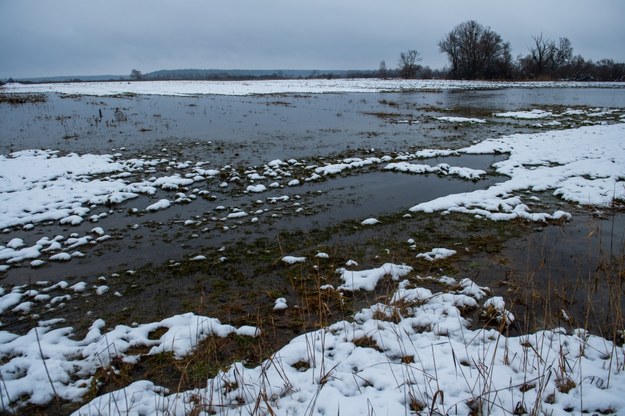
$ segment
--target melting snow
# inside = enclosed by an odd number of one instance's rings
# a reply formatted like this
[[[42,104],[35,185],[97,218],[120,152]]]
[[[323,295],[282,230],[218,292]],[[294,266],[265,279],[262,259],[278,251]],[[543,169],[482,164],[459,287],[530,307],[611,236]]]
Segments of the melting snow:
[[[285,298],[279,298],[275,300],[275,304],[273,308],[273,310],[278,311],[286,309],[288,307],[287,302]]]
[[[107,365],[114,357],[120,357],[129,362],[136,360],[137,356],[127,356],[126,352],[132,347],[143,346],[150,347],[149,355],[170,351],[179,359],[193,350],[200,341],[210,335],[224,337],[233,333],[244,336],[257,336],[259,332],[257,328],[246,326],[238,328],[222,324],[217,319],[188,314],[177,315],[158,322],[130,327],[122,324],[107,332],[103,332],[105,322],[97,319],[83,339],[75,340],[72,335],[72,328],[67,327],[52,329],[51,326],[58,322],[41,323],[26,334],[21,336],[5,331],[0,331],[0,355],[3,361],[0,369],[3,379],[3,387],[0,391],[2,408],[7,409],[6,404],[20,398],[34,404],[45,404],[54,398],[55,391],[61,399],[76,401],[89,389],[91,377],[98,367]],[[151,338],[149,334],[161,327],[167,330],[157,339]],[[43,361],[40,351],[44,351],[45,357]],[[50,386],[50,379],[55,386]]]
[[[495,139],[490,139],[458,151],[470,154],[509,152],[509,158],[493,165],[498,173],[510,178],[489,188],[466,193],[449,195],[419,204],[411,208],[413,212],[451,211],[469,213],[496,220],[521,218],[533,221],[566,218],[570,215],[561,211],[550,213],[533,213],[517,193],[524,190],[539,192],[551,190],[554,194],[566,200],[584,205],[610,206],[614,200],[625,200],[625,141],[621,140],[625,132],[625,124],[614,124],[532,134],[516,134]]]
[[[443,259],[455,255],[457,252],[454,250],[443,248],[433,248],[430,252],[417,254],[416,258],[423,258],[429,261],[433,261]]]
[[[464,289],[478,286],[464,278],[461,290],[436,293],[422,287],[408,288],[405,281],[387,304],[378,303],[355,314],[354,320],[338,322],[322,329],[298,336],[257,367],[249,368],[238,362],[208,380],[206,388],[171,393],[147,380],[137,381],[124,388],[96,398],[76,411],[74,415],[115,415],[129,413],[185,415],[201,400],[205,412],[223,415],[250,414],[302,415],[311,414],[361,415],[366,414],[406,414],[417,407],[438,414],[511,414],[516,410],[537,408],[548,414],[560,415],[610,409],[617,413],[625,409],[625,375],[622,358],[624,349],[579,329],[569,334],[561,329],[542,331],[518,337],[508,337],[490,328],[471,329],[469,321],[462,316],[461,310],[478,309],[503,313],[502,319],[506,319],[505,303],[500,298],[492,298],[479,305],[484,293],[481,288],[463,294]],[[126,327],[108,334],[123,352],[136,338],[146,343],[148,331],[163,326],[162,322],[132,330]],[[96,329],[83,353],[85,363],[97,349],[100,332]],[[173,334],[162,337],[152,351],[168,346]],[[43,386],[36,399],[51,398],[43,380],[37,380]],[[23,344],[24,340],[7,335],[5,341]],[[53,332],[40,327],[43,338]],[[100,356],[110,350],[102,344]],[[569,379],[570,390],[560,388]],[[119,341],[121,334],[126,334],[124,345]],[[65,337],[66,333],[54,335],[57,340]],[[455,283],[454,279],[448,278],[443,280]]]
[[[288,264],[302,263],[306,261],[306,257],[286,256],[285,255],[282,259],[282,261]]]
[[[475,118],[459,117],[446,116],[442,117],[437,117],[438,120],[443,121],[455,123],[486,123],[486,120],[482,119]]]
[[[337,271],[344,283],[338,288],[341,290],[351,291],[362,290],[373,290],[377,284],[379,280],[388,275],[394,280],[399,280],[400,277],[404,277],[412,271],[412,267],[404,265],[398,265],[387,263],[380,267],[371,270],[355,271],[351,271],[344,268],[339,268]]]
[[[592,82],[503,82],[481,81],[424,80],[336,79],[331,80],[317,79],[307,79],[305,80],[291,80],[235,81],[154,81],[132,82],[95,82],[40,84],[7,84],[3,87],[10,93],[35,93],[56,92],[66,94],[79,94],[99,96],[126,94],[170,95],[181,96],[203,94],[234,95],[293,93],[372,92],[415,90],[457,90],[515,88],[586,88],[590,87],[607,88],[622,88],[622,83]]]
[[[460,310],[479,308],[483,316],[508,326],[514,319],[501,296],[487,298],[489,290],[468,279],[439,278],[439,282],[451,286],[440,294],[402,282],[389,302],[376,304],[357,313],[352,319],[297,337],[257,368],[248,368],[238,362],[208,381],[206,389],[172,393],[146,380],[92,400],[75,414],[187,414],[198,396],[207,400],[206,412],[224,414],[258,413],[295,414],[404,414],[417,405],[442,414],[510,414],[539,404],[544,413],[557,415],[611,409],[618,413],[625,411],[625,372],[623,347],[580,330],[570,333],[557,329],[509,338],[489,328],[473,329]],[[609,206],[615,200],[625,201],[625,123],[493,138],[459,150],[423,150],[390,158],[351,158],[312,167],[307,182],[353,169],[386,163],[384,169],[410,173],[434,173],[476,180],[486,172],[443,164],[433,166],[410,163],[413,159],[462,154],[507,153],[510,157],[492,166],[508,178],[486,189],[443,197],[414,206],[411,211],[463,212],[495,220],[519,218],[535,221],[570,217],[567,212],[532,212],[521,198],[535,199],[531,192],[550,192],[568,201],[586,205]],[[42,321],[23,336],[0,330],[1,407],[20,400],[43,405],[54,398],[53,386],[61,399],[78,400],[88,391],[94,371],[117,356],[131,363],[140,358],[126,354],[134,346],[148,346],[151,355],[170,350],[178,359],[191,351],[207,335],[259,336],[257,327],[223,325],[216,319],[187,314],[132,328],[121,325],[105,333],[103,321],[97,320],[83,339],[76,339],[71,328],[55,328],[62,320]],[[172,162],[166,167],[189,172],[131,182],[131,172],[143,172],[165,161],[123,159],[118,155],[64,155],[52,150],[27,150],[0,157],[0,229],[15,227],[29,229],[46,220],[76,226],[88,218],[95,222],[105,213],[88,216],[93,207],[166,191],[179,191],[174,202],[164,198],[146,208],[148,212],[166,208],[175,202],[191,202],[196,195],[187,196],[183,188],[201,180],[218,176],[222,171],[201,169],[190,162]],[[404,88],[450,89],[498,88],[497,83],[439,81],[307,80],[254,82],[169,82],[6,85],[8,92],[52,91],[106,95],[124,93],[180,95],[203,93],[236,94],[288,92],[400,90]],[[99,226],[89,232],[95,236],[45,237],[32,244],[17,236],[0,245],[0,271],[27,259],[35,268],[46,262],[36,258],[49,254],[49,260],[66,261],[83,253],[62,251],[110,239]],[[9,310],[27,315],[37,302],[48,302],[47,307],[59,307],[88,288],[86,282],[49,284],[41,281],[35,290],[0,288],[0,314]],[[388,264],[369,270],[338,269],[342,291],[373,290],[385,275],[396,281],[412,272],[411,266]],[[584,115],[597,118],[613,111],[595,108],[592,113],[570,108],[559,115],[544,110],[498,113],[494,116],[529,120]],[[273,160],[257,172],[253,170],[241,177],[250,181],[290,177],[289,167],[301,162]],[[455,254],[453,250],[439,248],[417,255],[432,261]],[[481,123],[486,120],[457,117],[439,117],[440,121]],[[265,192],[265,184],[248,184],[247,192]],[[306,257],[283,256],[283,263],[306,262]],[[541,86],[593,86],[589,84],[536,83]],[[107,293],[108,285],[90,286],[99,296]],[[270,203],[289,202],[289,196],[266,198]],[[47,293],[59,288],[73,293],[54,297]],[[286,298],[276,299],[275,310],[287,308]],[[236,219],[248,214],[236,209],[225,218]],[[156,340],[148,336],[160,327],[167,331]],[[558,387],[569,379],[572,383],[568,393]],[[286,185],[301,186],[300,179],[290,179]],[[345,267],[355,267],[359,264],[350,259]],[[323,285],[324,290],[336,290],[330,285]],[[560,123],[553,119],[541,125]],[[190,260],[205,260],[200,254]],[[276,181],[269,188],[281,187]]]
[[[500,113],[495,113],[494,116],[498,117],[502,117],[522,119],[536,119],[547,118],[553,116],[553,113],[544,110],[534,109],[535,110],[525,111],[508,112]]]

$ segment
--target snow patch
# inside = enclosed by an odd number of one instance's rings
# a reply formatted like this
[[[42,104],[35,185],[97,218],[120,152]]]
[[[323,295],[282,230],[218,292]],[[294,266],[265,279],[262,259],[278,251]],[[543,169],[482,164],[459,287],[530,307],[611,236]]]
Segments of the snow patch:
[[[286,256],[284,256],[281,260],[286,263],[288,264],[303,263],[306,261],[306,257]]]
[[[170,200],[166,199],[160,199],[160,200],[153,204],[152,204],[145,208],[146,211],[156,211],[165,209],[170,207],[172,203],[171,202]]]
[[[422,253],[417,254],[416,258],[423,258],[426,260],[433,262],[433,261],[447,258],[456,254],[457,252],[454,250],[443,248],[433,248],[430,252]]]
[[[412,267],[404,265],[398,265],[390,263],[387,263],[380,267],[368,270],[356,271],[351,271],[344,268],[339,268],[336,272],[340,274],[341,279],[344,283],[338,288],[339,290],[352,291],[363,290],[370,291],[375,288],[379,280],[388,275],[394,280],[398,281],[400,277],[404,277],[412,271]]]

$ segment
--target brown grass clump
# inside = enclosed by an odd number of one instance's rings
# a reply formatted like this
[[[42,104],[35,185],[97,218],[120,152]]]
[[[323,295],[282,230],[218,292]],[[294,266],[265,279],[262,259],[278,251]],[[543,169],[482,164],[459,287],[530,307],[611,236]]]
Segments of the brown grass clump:
[[[46,97],[42,94],[0,94],[0,103],[6,103],[12,105],[28,104],[37,103],[41,103],[46,102]]]

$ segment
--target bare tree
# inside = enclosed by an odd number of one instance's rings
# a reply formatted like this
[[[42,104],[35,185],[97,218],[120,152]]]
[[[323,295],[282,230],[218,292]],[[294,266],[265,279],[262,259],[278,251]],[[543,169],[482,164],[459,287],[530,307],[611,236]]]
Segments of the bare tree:
[[[458,25],[438,42],[439,50],[447,54],[451,65],[450,75],[455,78],[475,79],[499,76],[500,69],[498,63],[504,62],[509,59],[504,55],[509,52],[509,44],[503,41],[500,35],[475,21],[471,20]]]
[[[378,71],[378,74],[380,78],[385,79],[387,78],[388,72],[386,64],[384,60],[383,59],[380,63]]]
[[[529,48],[531,61],[533,64],[535,73],[540,76],[550,65],[555,54],[556,46],[552,40],[543,39],[542,33],[538,36],[531,37],[534,41],[534,45]]]
[[[496,67],[492,69],[496,73],[503,79],[509,79],[513,78],[517,68],[516,64],[512,56],[511,51],[510,44],[506,41],[503,46],[501,55],[495,62]]]
[[[416,77],[420,68],[420,66],[417,62],[421,61],[420,53],[415,50],[409,50],[406,52],[402,52],[398,63],[399,71],[401,77],[407,79]]]
[[[573,54],[573,49],[570,41],[567,37],[563,37],[559,39],[553,62],[552,69],[556,70],[567,64],[571,61]]]
[[[540,77],[547,75],[555,75],[558,70],[571,61],[573,50],[569,39],[565,37],[559,39],[558,43],[550,39],[544,39],[542,33],[538,36],[533,37],[534,43],[529,49],[530,53],[526,62],[530,65],[529,72],[535,76]]]
[[[140,80],[143,78],[143,74],[138,70],[136,69],[132,69],[130,76],[131,79],[134,80]]]

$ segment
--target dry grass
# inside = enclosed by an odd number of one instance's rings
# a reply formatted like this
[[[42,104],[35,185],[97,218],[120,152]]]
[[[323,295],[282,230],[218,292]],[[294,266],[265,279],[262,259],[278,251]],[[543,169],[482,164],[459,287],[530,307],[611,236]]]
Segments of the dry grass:
[[[43,94],[0,94],[0,103],[6,103],[11,105],[15,105],[35,103],[42,103],[46,101],[46,96]]]
[[[328,327],[333,322],[351,319],[359,301],[356,294],[345,295],[335,290],[321,290],[322,285],[336,283],[332,271],[336,265],[317,263],[311,271],[300,264],[287,267],[290,286],[288,309],[280,312],[260,308],[243,320],[262,329],[262,336],[251,338],[232,335],[225,338],[211,336],[202,341],[190,355],[178,360],[170,354],[144,355],[137,364],[129,364],[117,357],[112,360],[110,366],[98,370],[85,401],[123,387],[138,379],[148,379],[174,392],[181,393],[194,389],[207,389],[207,381],[229,368],[233,362],[240,362],[249,367],[282,365],[272,359],[272,354],[295,334],[303,334]],[[565,284],[554,280],[538,281],[536,272],[529,272],[522,276],[508,275],[505,297],[512,310],[521,311],[521,325],[512,328],[499,319],[493,310],[460,310],[464,316],[484,314],[483,329],[496,328],[502,336],[493,340],[497,344],[509,341],[502,335],[532,333],[536,330],[565,325],[570,329],[579,327],[622,345],[625,327],[623,313],[625,270],[625,254],[602,253],[598,267],[578,272],[574,280]],[[527,380],[515,386],[497,386],[493,374],[495,355],[489,353],[456,361],[461,381],[466,371],[479,371],[477,385],[463,378],[473,396],[467,404],[472,414],[479,415],[495,411],[517,414],[539,415],[555,396],[546,390],[552,376],[559,393],[566,394],[581,383],[573,375],[579,363],[561,350],[554,369],[540,363],[548,361],[541,346],[544,340],[527,338],[524,343],[525,357],[504,356],[503,361],[506,365],[521,361],[527,370]],[[444,392],[439,388],[437,370],[425,372],[420,367],[421,357],[407,352],[395,358],[404,367],[403,379],[398,380],[398,387],[406,391],[406,405],[412,412],[430,415],[443,414],[454,410],[445,404]],[[419,302],[391,301],[397,285],[388,279],[383,281],[384,293],[377,292],[375,298],[367,300],[368,306],[383,305],[374,309],[373,319],[397,324],[421,306]],[[536,392],[537,397],[547,397],[543,402],[526,403],[522,399],[512,409],[501,409],[497,397],[503,392],[512,390],[521,396]],[[194,394],[189,401],[188,414],[211,413],[221,399]],[[261,385],[253,407],[253,414],[273,414],[277,397],[270,397]],[[312,338],[309,357],[291,366],[302,372],[318,367],[326,352],[314,351]],[[334,368],[322,367],[317,379],[319,390],[307,409],[312,413],[318,393],[334,376]],[[374,333],[352,340],[356,346],[382,351]],[[571,316],[565,311],[582,301],[584,305],[583,313]],[[236,391],[244,380],[225,385],[225,390]],[[419,389],[417,379],[427,379],[428,390]],[[271,301],[286,294],[268,291],[267,296]],[[547,269],[550,259],[546,257],[536,267]],[[285,396],[293,387],[286,378],[284,390]],[[623,367],[623,363],[609,361],[610,366]],[[435,363],[436,355],[433,349],[430,353]],[[397,340],[404,340],[401,334],[397,334]],[[159,334],[155,333],[149,336],[157,339]],[[600,382],[610,384],[609,378]]]

